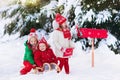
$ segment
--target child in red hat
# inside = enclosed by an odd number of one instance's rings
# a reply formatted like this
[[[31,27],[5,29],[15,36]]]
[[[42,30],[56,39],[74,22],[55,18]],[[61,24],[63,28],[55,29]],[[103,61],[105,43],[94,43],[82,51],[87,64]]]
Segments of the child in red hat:
[[[60,62],[59,66],[62,71],[63,65],[66,73],[67,74],[69,74],[69,58],[72,54],[74,46],[74,44],[71,40],[71,34],[69,29],[66,23],[66,18],[61,15],[58,13],[57,13],[55,17],[55,20],[53,22],[53,26],[55,30],[54,30],[50,36],[50,40],[51,39],[49,42],[51,43],[49,43],[52,47],[55,54]]]
[[[40,40],[39,41],[38,45],[39,43],[39,50],[37,50],[34,54],[34,60],[37,66],[38,67],[42,70],[39,71],[45,71],[50,70],[55,67],[56,67],[56,70],[59,70],[59,67],[57,65],[57,59],[52,50],[52,48],[51,50],[47,42],[44,37]]]
[[[23,62],[24,68],[20,70],[20,74],[22,75],[26,74],[31,71],[31,69],[35,67],[34,59],[33,55],[33,51],[34,53],[37,49],[38,43],[38,37],[36,33],[35,34],[36,31],[33,27],[30,31],[30,34],[28,35],[28,39],[24,45],[25,45],[25,49],[24,60]]]

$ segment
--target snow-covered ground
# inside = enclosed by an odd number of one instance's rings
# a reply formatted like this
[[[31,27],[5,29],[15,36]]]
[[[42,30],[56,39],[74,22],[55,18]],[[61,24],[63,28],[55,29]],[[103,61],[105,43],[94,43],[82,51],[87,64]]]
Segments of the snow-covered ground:
[[[3,7],[9,5],[9,4],[14,2],[16,0],[3,0],[5,1],[1,0],[0,1],[0,7]]]
[[[68,75],[65,74],[64,70],[60,73],[59,74],[54,71],[45,72],[42,74],[33,74],[33,71],[32,71],[26,75],[21,75],[20,76],[19,71],[22,67],[23,66],[22,63],[24,52],[24,43],[27,38],[28,37],[25,37],[14,40],[10,40],[6,42],[2,43],[0,43],[0,80],[120,80],[120,55],[116,55],[111,51],[107,47],[104,43],[101,42],[101,44],[98,49],[95,50],[95,67],[91,67],[91,51],[85,52],[81,50],[81,45],[78,41],[78,43],[76,43],[76,47],[74,53],[74,54],[70,59],[70,74]]]

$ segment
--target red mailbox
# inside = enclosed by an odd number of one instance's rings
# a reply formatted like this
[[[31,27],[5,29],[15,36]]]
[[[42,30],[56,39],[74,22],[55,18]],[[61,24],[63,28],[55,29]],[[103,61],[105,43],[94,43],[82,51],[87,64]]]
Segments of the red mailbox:
[[[99,29],[91,28],[82,28],[78,29],[78,35],[77,33],[78,37],[86,38],[90,37],[91,38],[107,38],[107,30],[103,29]]]
[[[108,35],[107,34],[108,31],[104,29],[100,29],[90,28],[80,28],[79,30],[77,26],[77,33],[78,37],[87,38],[89,37],[92,38],[92,62],[91,63],[93,68],[94,66],[94,38],[107,38]]]

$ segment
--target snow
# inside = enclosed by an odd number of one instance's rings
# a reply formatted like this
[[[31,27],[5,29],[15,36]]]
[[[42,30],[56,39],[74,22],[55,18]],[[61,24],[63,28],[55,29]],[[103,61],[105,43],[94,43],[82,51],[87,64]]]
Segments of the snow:
[[[0,1],[0,7],[4,7],[9,5],[15,2],[17,0],[3,0],[5,1],[1,0]]]
[[[110,12],[106,10],[102,10],[104,11],[99,12],[97,16],[96,15],[97,20],[96,18],[96,24],[99,24],[109,20],[112,16]]]
[[[118,40],[110,34],[109,33],[108,37],[107,41],[106,41],[108,45],[115,44],[115,42]]]
[[[65,5],[64,14],[69,15],[66,13],[68,13],[76,2],[76,0],[68,0],[68,2],[66,1]]]
[[[95,14],[92,9],[89,11],[84,15],[82,20],[83,20],[81,24],[82,26],[83,24],[87,19],[90,23],[91,22],[93,18],[95,15]]]
[[[4,38],[3,39],[4,31],[7,25],[9,25],[11,23],[15,22],[17,17],[21,14],[18,12],[17,13],[17,14],[11,17],[10,17],[12,12],[20,7],[19,5],[12,5],[12,6],[0,8],[0,25],[1,27],[0,32],[0,36],[3,40]],[[8,12],[6,14],[7,16],[3,18],[2,19],[1,13],[7,10],[8,10]],[[17,32],[16,35],[17,33],[17,38],[19,36]],[[5,37],[10,35],[6,34]],[[16,38],[15,36],[14,40]],[[21,24],[21,23],[20,22],[20,24]],[[14,34],[14,31],[13,32]],[[9,38],[9,37],[8,36],[8,38]]]
[[[82,14],[81,7],[82,6],[77,6],[75,9],[75,15],[78,16],[81,12]]]
[[[67,1],[65,0],[58,0],[58,6],[64,5]]]
[[[45,72],[42,74],[33,74],[33,71],[25,75],[20,75],[19,72],[23,65],[22,63],[23,59],[24,51],[24,43],[27,39],[27,36],[24,37],[12,40],[10,40],[6,42],[2,43],[0,41],[0,76],[0,80],[120,80],[120,60],[120,55],[115,55],[107,46],[104,39],[101,41],[98,48],[94,50],[95,56],[95,66],[93,67],[91,67],[91,50],[90,50],[87,52],[83,51],[81,45],[83,45],[79,42],[76,42],[76,45],[73,56],[69,59],[70,63],[70,73],[69,75],[65,74],[64,70],[58,74],[56,71],[52,70],[54,71]],[[113,38],[109,36],[110,37],[105,40],[109,40],[108,42],[108,44],[110,40],[113,41],[115,40]]]
[[[50,16],[53,18],[55,17],[52,15],[56,13],[52,10],[56,10],[55,9],[57,5],[57,1],[53,0],[51,0],[49,4],[45,6],[41,9],[40,14],[45,14],[47,11],[47,17],[51,17]]]

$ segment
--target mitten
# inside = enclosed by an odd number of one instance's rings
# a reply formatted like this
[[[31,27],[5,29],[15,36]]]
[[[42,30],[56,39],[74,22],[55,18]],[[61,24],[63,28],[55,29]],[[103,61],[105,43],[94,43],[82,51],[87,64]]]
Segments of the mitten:
[[[37,67],[34,63],[34,65],[32,65],[33,69],[35,69]]]
[[[74,48],[66,48],[66,49],[63,56],[65,57],[70,56],[72,55],[73,51]]]
[[[64,53],[66,50],[67,49],[62,47],[60,50]]]

